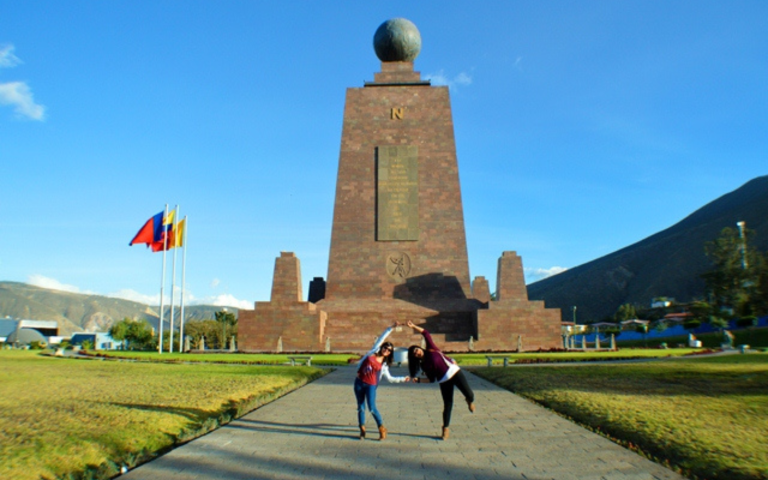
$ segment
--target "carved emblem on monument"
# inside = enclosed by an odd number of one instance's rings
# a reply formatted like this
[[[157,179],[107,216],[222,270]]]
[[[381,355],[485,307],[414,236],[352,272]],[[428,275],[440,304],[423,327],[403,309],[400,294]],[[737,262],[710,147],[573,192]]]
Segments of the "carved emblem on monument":
[[[405,252],[393,252],[388,255],[386,261],[386,269],[389,276],[396,280],[401,280],[406,278],[410,272],[411,268],[411,259]]]

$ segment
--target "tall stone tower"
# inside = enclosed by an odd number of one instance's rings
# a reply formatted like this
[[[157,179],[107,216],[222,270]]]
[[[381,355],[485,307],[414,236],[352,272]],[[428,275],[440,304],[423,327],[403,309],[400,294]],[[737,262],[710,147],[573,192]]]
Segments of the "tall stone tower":
[[[311,350],[358,351],[369,349],[373,339],[388,323],[411,320],[426,327],[447,350],[466,350],[471,343],[477,349],[516,350],[522,336],[525,348],[557,348],[560,344],[559,310],[544,309],[543,302],[528,302],[520,264],[505,267],[515,253],[507,251],[500,261],[498,281],[501,302],[491,302],[487,282],[482,276],[470,283],[464,221],[448,86],[432,86],[415,72],[413,62],[420,50],[422,40],[416,27],[405,19],[396,19],[383,23],[374,36],[374,47],[381,62],[381,71],[361,88],[348,88],[346,97],[327,280],[324,288],[309,289],[325,293],[311,302],[301,302],[301,287],[284,287],[294,285],[298,259],[286,252],[277,260],[271,302],[257,302],[255,311],[240,311],[240,345],[243,350],[274,350],[278,340],[285,350]],[[393,341],[401,344],[419,341],[409,332],[395,332]]]

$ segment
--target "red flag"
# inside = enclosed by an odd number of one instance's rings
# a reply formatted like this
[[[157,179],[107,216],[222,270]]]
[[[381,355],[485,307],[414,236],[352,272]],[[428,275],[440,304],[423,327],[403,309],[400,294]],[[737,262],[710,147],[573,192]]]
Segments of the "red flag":
[[[163,216],[163,212],[160,213],[150,218],[139,231],[129,244],[129,246],[136,244],[146,243],[148,246],[155,242],[155,237],[157,228],[162,222]]]

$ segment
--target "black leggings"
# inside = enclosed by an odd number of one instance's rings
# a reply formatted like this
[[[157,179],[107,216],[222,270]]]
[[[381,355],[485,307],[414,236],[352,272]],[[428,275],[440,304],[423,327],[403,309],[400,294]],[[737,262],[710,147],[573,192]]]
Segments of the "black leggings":
[[[457,387],[465,397],[467,402],[470,403],[474,402],[474,394],[467,381],[463,373],[460,369],[452,378],[445,382],[439,384],[444,405],[443,416],[443,427],[449,427],[450,424],[453,405],[454,387]]]

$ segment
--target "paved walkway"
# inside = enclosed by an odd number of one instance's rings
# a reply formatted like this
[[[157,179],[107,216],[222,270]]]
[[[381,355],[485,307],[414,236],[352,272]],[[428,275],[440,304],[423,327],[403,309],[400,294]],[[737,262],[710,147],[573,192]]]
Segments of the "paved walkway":
[[[122,476],[120,480],[307,479],[526,479],[530,480],[621,479],[683,479],[679,475],[578,426],[534,404],[471,374],[467,376],[476,395],[477,412],[470,415],[461,395],[457,390],[449,441],[440,440],[442,401],[436,384],[382,384],[378,392],[378,407],[390,432],[385,442],[379,442],[373,419],[368,415],[369,440],[359,441],[352,385],[355,369],[344,367],[237,420]],[[405,375],[405,370],[394,368],[392,374]]]

